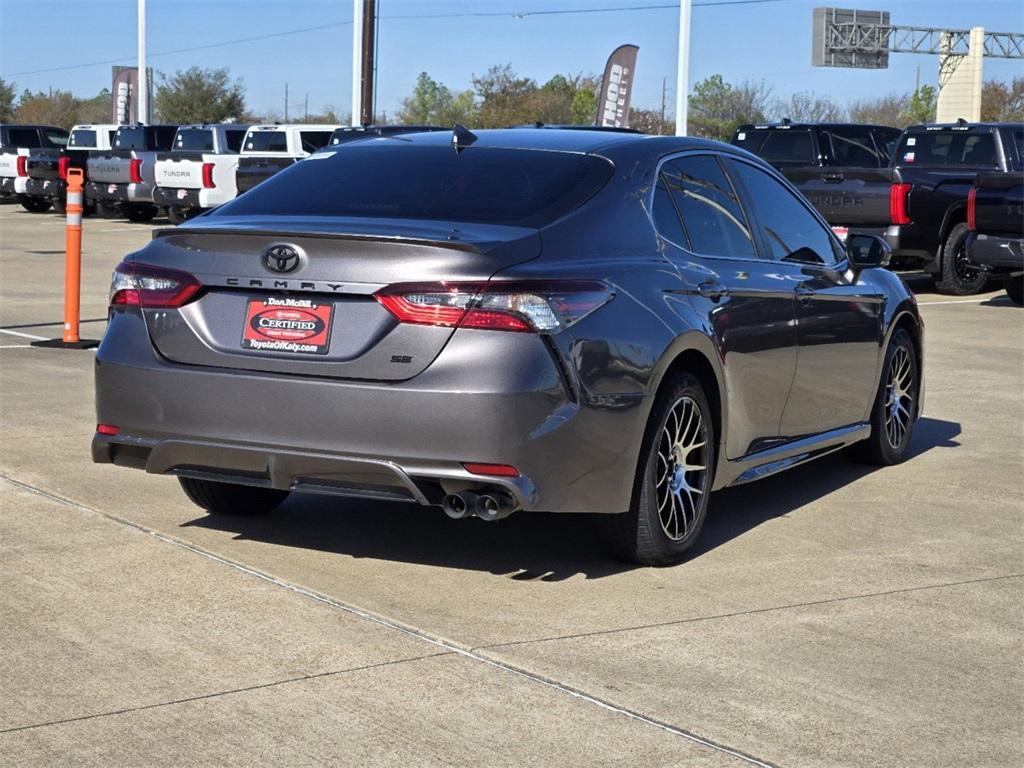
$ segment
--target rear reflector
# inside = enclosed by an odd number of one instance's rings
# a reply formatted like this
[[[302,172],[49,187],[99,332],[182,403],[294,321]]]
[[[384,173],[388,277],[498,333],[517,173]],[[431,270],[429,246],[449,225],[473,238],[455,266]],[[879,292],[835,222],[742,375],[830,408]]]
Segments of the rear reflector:
[[[177,308],[196,298],[202,287],[196,278],[188,273],[172,269],[137,263],[121,262],[114,271],[111,285],[109,302],[111,307]]]
[[[141,170],[143,162],[141,159],[131,159],[129,169],[130,177],[130,181],[133,183],[142,183],[143,180],[141,174]]]
[[[894,225],[904,225],[911,224],[912,221],[908,213],[907,202],[912,185],[908,183],[895,183],[890,186],[890,223]]]
[[[966,217],[966,222],[969,230],[976,231],[976,199],[977,189],[976,187],[972,187],[968,195]]]
[[[21,177],[27,176],[27,157],[21,155],[17,157],[16,164],[16,171],[18,176]]]
[[[119,434],[120,428],[116,426],[105,424],[97,424],[96,431],[98,434],[112,436]]]
[[[481,463],[463,463],[463,467],[469,472],[474,474],[490,476],[507,477],[518,477],[520,473],[515,467],[508,465]]]
[[[203,163],[202,168],[202,183],[204,188],[211,189],[216,187],[213,177],[214,163],[210,162],[208,163]]]
[[[61,157],[58,161],[58,175],[60,179],[67,180],[67,174],[70,164],[70,157]]]
[[[400,322],[450,327],[526,332],[553,333],[570,326],[611,299],[614,295],[605,284],[595,281],[495,281],[488,283],[397,284],[379,291],[374,297]]]

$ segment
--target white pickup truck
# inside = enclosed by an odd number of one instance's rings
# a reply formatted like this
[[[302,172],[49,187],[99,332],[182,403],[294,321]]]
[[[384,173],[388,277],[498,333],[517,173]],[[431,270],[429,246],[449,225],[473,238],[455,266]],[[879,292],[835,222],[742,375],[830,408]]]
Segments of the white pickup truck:
[[[276,173],[329,144],[333,131],[342,126],[313,124],[269,124],[250,127],[244,139],[236,175],[236,184],[239,195]]]
[[[91,154],[87,162],[87,182],[85,190],[87,200],[95,204],[99,214],[109,216],[121,213],[133,221],[148,221],[155,217],[159,210],[153,201],[157,152],[170,150],[178,125],[135,125],[121,126],[115,134],[112,151]]]
[[[249,125],[231,124],[199,124],[178,127],[170,152],[159,152],[156,157],[154,203],[167,208],[169,219],[174,223],[179,223],[203,211],[225,203],[237,196],[236,177],[239,155]]]
[[[50,208],[50,201],[27,196],[28,168],[28,159],[32,152],[56,152],[66,144],[68,136],[67,131],[52,126],[32,125],[14,125],[0,124],[0,198],[16,198],[26,210],[33,212],[43,212]]]

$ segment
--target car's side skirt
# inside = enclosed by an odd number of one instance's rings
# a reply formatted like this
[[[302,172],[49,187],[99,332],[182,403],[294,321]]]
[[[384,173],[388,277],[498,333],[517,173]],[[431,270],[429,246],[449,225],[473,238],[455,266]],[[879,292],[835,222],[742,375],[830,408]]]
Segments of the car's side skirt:
[[[861,422],[809,436],[799,438],[765,449],[750,453],[738,459],[723,462],[724,466],[720,465],[716,484],[717,488],[741,484],[760,479],[817,458],[869,437],[871,432],[871,425],[867,422]]]

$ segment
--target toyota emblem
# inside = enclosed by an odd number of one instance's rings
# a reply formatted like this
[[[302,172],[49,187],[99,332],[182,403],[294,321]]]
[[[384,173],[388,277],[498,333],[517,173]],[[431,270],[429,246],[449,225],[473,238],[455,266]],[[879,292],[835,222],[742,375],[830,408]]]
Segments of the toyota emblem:
[[[277,244],[269,247],[263,254],[263,263],[268,270],[278,273],[287,273],[295,271],[300,266],[301,258],[299,250],[292,246],[284,244]]]

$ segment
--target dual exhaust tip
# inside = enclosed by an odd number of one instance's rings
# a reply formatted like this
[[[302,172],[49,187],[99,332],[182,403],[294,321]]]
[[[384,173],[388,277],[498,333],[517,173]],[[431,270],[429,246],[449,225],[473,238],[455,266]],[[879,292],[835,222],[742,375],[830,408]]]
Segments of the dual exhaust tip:
[[[480,493],[468,491],[445,495],[442,505],[446,514],[453,519],[462,519],[475,516],[486,521],[496,521],[509,516],[516,510],[516,504],[510,495],[501,491],[495,491]]]

